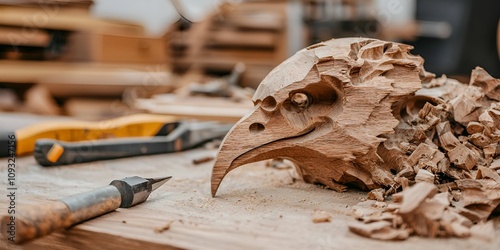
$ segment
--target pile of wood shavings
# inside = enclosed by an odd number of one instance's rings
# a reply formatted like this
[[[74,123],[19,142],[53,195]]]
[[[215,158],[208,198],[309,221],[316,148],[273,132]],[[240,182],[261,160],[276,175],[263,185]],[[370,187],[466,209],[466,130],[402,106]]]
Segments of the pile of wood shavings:
[[[406,107],[406,112],[401,113],[401,122],[395,129],[395,133],[389,137],[379,149],[378,153],[392,156],[397,161],[392,164],[399,167],[394,180],[396,184],[389,188],[372,190],[368,195],[369,199],[378,200],[378,209],[354,210],[354,215],[360,222],[352,223],[349,227],[352,232],[365,237],[384,240],[403,240],[412,235],[427,237],[467,237],[472,235],[490,241],[495,237],[493,223],[487,219],[500,208],[500,80],[492,77],[483,69],[478,67],[472,72],[470,84],[466,86],[445,77],[424,84],[423,93],[434,93],[433,98],[427,97]],[[384,199],[392,195],[393,204],[380,205]]]

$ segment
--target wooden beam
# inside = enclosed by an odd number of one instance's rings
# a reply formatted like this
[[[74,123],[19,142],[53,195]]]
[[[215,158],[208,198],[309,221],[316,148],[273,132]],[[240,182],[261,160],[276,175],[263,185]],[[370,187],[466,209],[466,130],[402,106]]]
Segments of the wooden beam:
[[[163,101],[156,99],[139,99],[136,103],[135,108],[157,114],[165,114],[174,115],[178,117],[201,120],[213,120],[223,122],[235,122],[241,119],[252,107],[251,103],[237,103],[229,100],[225,101],[218,98],[203,97],[199,98],[195,97],[191,97],[187,98],[183,98],[183,101],[178,99],[169,101]]]
[[[206,45],[212,47],[223,47],[256,48],[274,48],[277,44],[277,35],[271,32],[257,31],[249,31],[227,30],[220,30],[216,31],[213,31],[208,34]]]
[[[123,22],[112,22],[94,18],[80,10],[65,9],[57,5],[55,6],[44,8],[40,8],[13,6],[4,6],[0,5],[0,25],[14,26],[31,28],[44,29],[69,30],[71,31],[84,30],[98,32],[134,34],[143,34],[144,30],[141,26],[134,24]]]
[[[20,46],[43,47],[47,47],[50,41],[50,36],[48,32],[44,30],[24,30],[23,28],[13,27],[0,27],[0,44],[10,45],[14,47]]]
[[[135,87],[142,87],[149,90],[153,89],[159,92],[168,90],[172,87],[171,80],[171,73],[165,66],[155,65],[84,63],[51,62],[35,61],[22,61],[0,60],[0,82],[7,83],[15,83],[26,84],[31,83],[38,84],[42,84],[48,87],[53,95],[57,96],[94,94],[95,95],[121,95],[125,89]]]

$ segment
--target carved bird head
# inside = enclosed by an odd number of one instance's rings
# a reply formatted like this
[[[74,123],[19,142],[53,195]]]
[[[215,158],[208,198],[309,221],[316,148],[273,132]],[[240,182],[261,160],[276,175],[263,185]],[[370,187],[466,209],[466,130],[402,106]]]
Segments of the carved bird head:
[[[344,190],[346,184],[353,184],[363,189],[370,189],[390,184],[393,180],[388,169],[378,167],[381,161],[377,154],[377,147],[383,140],[383,134],[393,133],[393,129],[399,122],[397,113],[394,109],[398,103],[413,95],[421,86],[421,79],[424,75],[423,59],[408,52],[412,47],[407,45],[366,38],[344,38],[326,41],[301,50],[271,71],[260,84],[253,98],[254,108],[234,126],[224,140],[219,150],[212,174],[212,196],[215,194],[222,180],[231,170],[249,163],[278,157],[288,159],[296,164],[298,173],[308,182],[320,183],[336,190]]]

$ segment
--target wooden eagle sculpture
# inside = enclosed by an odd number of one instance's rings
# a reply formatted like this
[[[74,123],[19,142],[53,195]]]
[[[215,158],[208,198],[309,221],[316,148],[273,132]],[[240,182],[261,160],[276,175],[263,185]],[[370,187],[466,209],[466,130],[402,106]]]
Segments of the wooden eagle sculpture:
[[[493,78],[479,67],[474,71],[469,86],[444,77],[438,78],[423,69],[423,58],[408,53],[413,47],[405,44],[365,38],[341,38],[319,43],[299,51],[268,74],[259,86],[253,98],[254,109],[239,121],[226,136],[219,150],[212,173],[211,190],[214,197],[222,180],[231,170],[249,163],[275,158],[284,158],[293,162],[298,172],[306,182],[321,184],[338,191],[344,191],[347,184],[365,190],[391,187],[398,183],[398,177],[406,177],[413,180],[423,169],[435,176],[436,183],[441,183],[438,177],[446,176],[442,182],[462,178],[465,172],[477,167],[489,167],[498,157],[500,107],[496,106],[500,100],[500,81]]]

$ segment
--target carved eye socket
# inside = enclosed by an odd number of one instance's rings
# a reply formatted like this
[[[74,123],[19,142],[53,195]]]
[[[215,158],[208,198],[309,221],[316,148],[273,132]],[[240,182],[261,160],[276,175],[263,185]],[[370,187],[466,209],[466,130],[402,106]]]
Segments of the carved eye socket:
[[[271,96],[267,96],[262,102],[261,106],[264,110],[269,111],[274,111],[277,105],[276,99]]]
[[[297,92],[292,95],[291,100],[292,104],[301,109],[304,109],[308,107],[310,103],[310,97],[306,94],[301,92]]]

